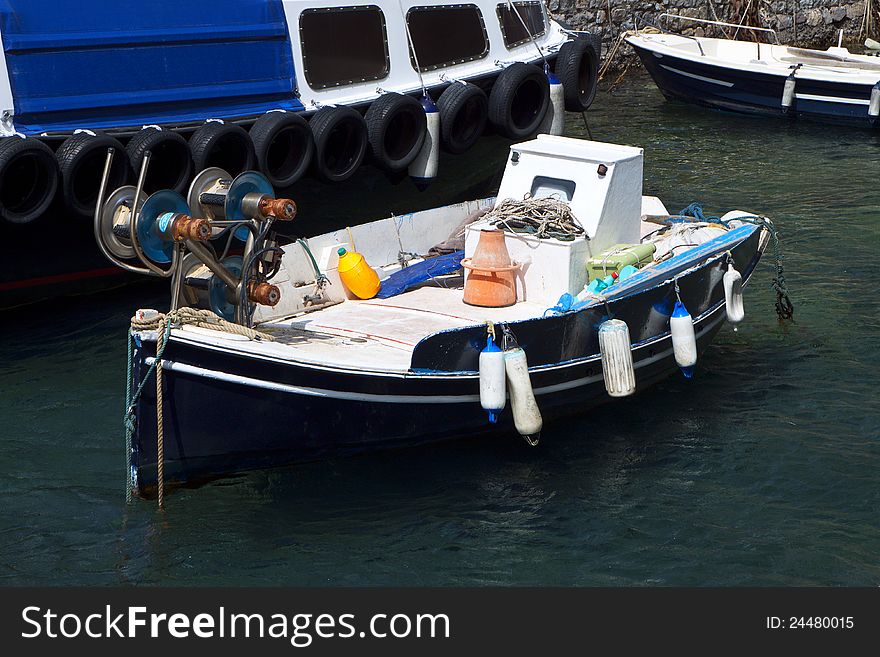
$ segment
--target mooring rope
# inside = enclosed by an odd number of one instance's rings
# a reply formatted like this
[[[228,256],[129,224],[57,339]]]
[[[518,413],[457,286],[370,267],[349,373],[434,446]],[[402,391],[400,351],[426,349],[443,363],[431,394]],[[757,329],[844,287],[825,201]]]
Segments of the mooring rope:
[[[165,325],[170,321],[173,326],[191,325],[199,327],[242,336],[252,340],[262,340],[271,341],[275,339],[270,335],[223,319],[210,310],[185,307],[166,314],[159,313],[152,317],[144,319],[132,317],[131,322],[132,331],[145,331],[156,330]]]
[[[126,412],[124,418],[126,458],[126,502],[131,502],[130,463],[133,437],[136,429],[135,407],[151,374],[156,372],[157,448],[157,486],[159,507],[164,509],[164,441],[163,388],[163,353],[168,343],[172,327],[177,326],[190,325],[242,336],[252,340],[261,340],[272,341],[273,337],[265,333],[224,320],[209,310],[184,307],[166,314],[160,313],[148,318],[132,317],[128,338],[128,353],[126,395]],[[132,395],[133,350],[132,346],[136,333],[143,331],[158,331],[157,339],[156,356]]]
[[[573,241],[577,236],[584,235],[584,230],[571,210],[569,204],[552,197],[536,198],[527,196],[522,200],[506,199],[498,203],[495,208],[485,214],[485,218],[494,226],[503,227],[511,232],[531,234],[539,238],[553,238],[564,241]]]
[[[164,510],[164,418],[163,411],[164,407],[163,400],[163,362],[160,355],[164,350],[166,341],[170,334],[172,319],[168,318],[165,330],[159,333],[157,337],[157,357],[155,361],[156,369],[156,401],[157,423],[157,499],[159,509]]]
[[[793,320],[794,308],[786,283],[783,265],[784,256],[782,255],[778,231],[772,221],[767,217],[754,215],[734,217],[726,221],[716,216],[704,216],[701,203],[692,203],[678,213],[680,217],[692,217],[701,222],[717,223],[729,229],[731,222],[740,222],[756,225],[767,230],[771,239],[775,263],[776,275],[770,283],[776,294],[775,308],[779,320]]]

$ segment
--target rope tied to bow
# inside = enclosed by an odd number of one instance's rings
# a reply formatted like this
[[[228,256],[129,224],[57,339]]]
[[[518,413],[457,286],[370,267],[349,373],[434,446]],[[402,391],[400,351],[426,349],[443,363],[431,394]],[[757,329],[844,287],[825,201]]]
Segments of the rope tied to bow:
[[[126,482],[126,503],[131,501],[130,463],[133,437],[137,427],[135,408],[149,378],[155,371],[156,377],[157,453],[157,493],[159,509],[164,509],[164,436],[163,395],[163,353],[168,344],[172,328],[190,325],[246,337],[251,340],[273,341],[273,337],[265,333],[224,320],[209,310],[184,307],[166,314],[160,313],[147,317],[132,316],[129,329],[126,395],[126,409],[124,417],[127,481]],[[132,394],[133,346],[136,334],[145,331],[157,331],[156,342],[156,357]]]
[[[755,215],[734,217],[727,221],[715,216],[704,216],[701,203],[692,203],[678,213],[680,217],[692,217],[701,222],[717,223],[729,229],[731,222],[738,222],[756,225],[767,230],[770,236],[774,259],[776,273],[771,282],[771,286],[776,293],[775,310],[780,321],[793,319],[794,309],[786,283],[781,249],[778,231],[772,221],[768,217]]]

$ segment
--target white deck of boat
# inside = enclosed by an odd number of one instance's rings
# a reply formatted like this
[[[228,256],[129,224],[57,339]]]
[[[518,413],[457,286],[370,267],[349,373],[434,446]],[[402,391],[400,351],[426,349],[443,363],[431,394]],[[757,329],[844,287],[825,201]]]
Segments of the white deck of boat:
[[[351,300],[310,313],[261,323],[257,328],[270,334],[276,339],[271,342],[251,341],[241,336],[188,326],[173,330],[175,336],[220,348],[281,360],[365,371],[381,371],[402,372],[409,370],[414,349],[422,339],[440,331],[495,322],[518,321],[542,316],[547,308],[547,303],[519,302],[507,308],[485,308],[468,305],[463,302],[462,277],[453,275],[387,299]],[[649,198],[646,207],[650,213],[665,215],[667,210],[657,199]],[[657,230],[658,224],[642,222],[640,233],[644,236]]]
[[[521,320],[541,316],[547,308],[543,303],[521,302],[506,308],[484,308],[467,305],[462,300],[463,290],[425,286],[388,299],[350,300],[309,314],[262,324],[257,328],[275,337],[274,342],[253,342],[241,337],[187,326],[180,335],[217,344],[235,345],[235,349],[280,359],[369,371],[405,371],[409,369],[414,348],[422,339],[439,331],[482,324],[487,321],[500,322]]]

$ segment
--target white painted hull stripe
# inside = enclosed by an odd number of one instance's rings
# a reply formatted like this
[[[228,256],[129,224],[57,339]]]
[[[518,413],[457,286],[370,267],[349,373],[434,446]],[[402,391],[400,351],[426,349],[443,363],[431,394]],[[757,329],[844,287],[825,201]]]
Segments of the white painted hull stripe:
[[[824,102],[848,104],[861,105],[868,106],[870,102],[868,99],[862,99],[839,97],[817,95],[796,93],[795,96],[797,99]]]
[[[660,63],[660,67],[677,74],[721,86],[727,87],[729,88],[734,86],[734,84],[730,82],[715,79],[684,71]]]
[[[350,392],[298,386],[261,380],[214,370],[206,369],[191,365],[163,359],[163,370],[252,387],[307,396],[354,401],[399,404],[454,404],[479,402],[479,395],[444,395],[440,396],[406,395],[388,395]],[[535,395],[545,395],[580,387],[601,381],[604,377],[600,374],[581,378],[535,389]],[[638,361],[634,366],[638,369],[667,358],[672,354],[673,350],[669,348],[652,356]],[[721,312],[718,317],[707,323],[696,333],[698,337],[717,326],[726,316]],[[155,360],[152,356],[145,359],[146,366],[151,366]]]

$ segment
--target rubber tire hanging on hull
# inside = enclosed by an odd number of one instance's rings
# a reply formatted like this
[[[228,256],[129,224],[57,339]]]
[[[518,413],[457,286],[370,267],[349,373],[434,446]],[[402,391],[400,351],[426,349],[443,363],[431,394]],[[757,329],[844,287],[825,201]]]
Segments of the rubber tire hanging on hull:
[[[250,129],[250,136],[254,146],[259,169],[274,187],[279,188],[289,187],[299,180],[308,170],[312,163],[315,151],[315,146],[311,130],[307,121],[296,113],[286,112],[269,112],[260,117]]]
[[[256,159],[254,146],[248,133],[238,125],[213,121],[208,121],[195,131],[189,140],[189,144],[195,170],[200,171],[210,167],[216,167],[226,170],[233,176],[256,168]]]
[[[363,116],[353,108],[340,106],[322,108],[315,113],[309,122],[315,145],[314,169],[317,177],[326,182],[341,182],[351,177],[361,165],[367,150],[368,144],[366,123]]]
[[[543,71],[534,65],[517,62],[505,68],[495,81],[489,97],[488,112],[489,120],[503,136],[515,140],[524,139],[533,136],[542,124],[550,103],[549,83]]]
[[[425,138],[426,128],[425,112],[420,102],[411,96],[395,93],[385,93],[372,103],[365,115],[368,139],[373,162],[386,171],[397,172],[405,170],[419,154]]]
[[[488,118],[488,97],[483,89],[473,84],[463,84],[455,82],[445,89],[438,99],[437,106],[440,115],[441,133],[441,145],[445,151],[454,154],[460,154],[469,150],[483,134]]]
[[[595,98],[597,86],[601,46],[596,44],[592,38],[581,36],[562,45],[556,59],[554,72],[563,84],[565,103],[565,110],[573,112],[581,112],[589,109]]]
[[[93,215],[108,148],[112,148],[116,151],[108,178],[107,189],[113,190],[125,184],[128,180],[130,173],[129,163],[122,145],[118,140],[103,133],[90,131],[75,134],[63,142],[56,153],[62,179],[62,192],[67,208],[72,212],[83,217],[89,217]]]
[[[34,221],[44,214],[53,201],[59,186],[60,174],[57,162],[51,149],[37,139],[23,139],[16,136],[0,138],[0,218],[12,224],[26,224]]]
[[[136,177],[139,173],[145,152],[149,150],[151,154],[150,164],[144,188],[148,194],[163,189],[172,189],[182,194],[188,186],[193,174],[194,167],[187,142],[181,135],[170,130],[165,130],[149,125],[132,137],[126,147],[130,163]]]

